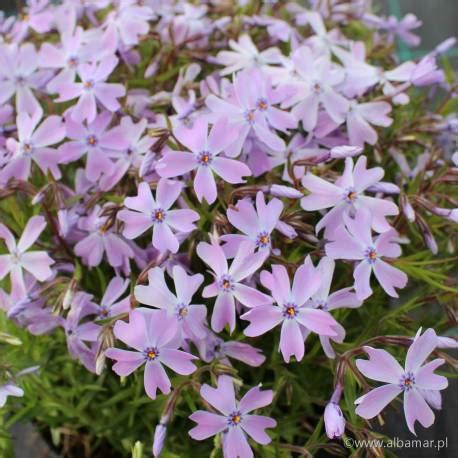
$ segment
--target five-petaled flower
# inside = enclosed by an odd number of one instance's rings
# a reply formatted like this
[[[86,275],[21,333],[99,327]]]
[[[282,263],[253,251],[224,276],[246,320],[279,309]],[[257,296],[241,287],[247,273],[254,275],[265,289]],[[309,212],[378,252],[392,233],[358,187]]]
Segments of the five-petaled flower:
[[[177,349],[180,343],[176,338],[178,330],[177,323],[173,316],[169,316],[165,310],[155,310],[141,308],[130,311],[129,322],[117,321],[114,327],[114,336],[135,350],[125,350],[117,348],[110,348],[104,353],[107,357],[116,361],[112,368],[119,376],[128,376],[145,363],[144,384],[146,393],[152,399],[156,398],[157,389],[166,394],[170,393],[171,384],[163,365],[182,375],[189,375],[197,369],[192,361],[198,358],[191,354]]]
[[[186,233],[193,231],[196,227],[194,223],[199,219],[198,213],[190,209],[171,210],[170,208],[178,198],[182,189],[182,183],[161,178],[158,182],[155,199],[147,182],[139,183],[137,197],[127,197],[124,202],[126,208],[118,213],[118,217],[125,225],[123,233],[126,238],[133,239],[138,237],[151,227],[153,227],[152,243],[155,248],[162,252],[168,250],[173,253],[177,253],[179,246],[179,241],[174,231]]]
[[[424,364],[427,357],[434,351],[438,344],[437,336],[433,329],[428,329],[421,335],[421,328],[417,334],[407,353],[405,365],[403,369],[393,356],[384,350],[374,348],[367,346],[363,347],[370,360],[355,360],[360,373],[369,378],[386,384],[372,390],[355,401],[357,414],[364,418],[369,419],[378,415],[383,408],[402,392],[404,399],[404,411],[407,424],[410,431],[415,434],[414,423],[418,420],[423,427],[430,427],[434,421],[434,414],[429,405],[429,391],[437,392],[444,389],[448,386],[447,378],[434,373],[435,369],[444,363],[444,359],[438,358]]]
[[[223,433],[222,441],[224,456],[228,458],[253,458],[253,453],[247,439],[247,435],[256,442],[265,445],[272,441],[265,431],[266,428],[272,428],[276,426],[276,421],[269,417],[249,413],[254,410],[268,405],[272,402],[273,394],[271,390],[261,391],[259,387],[253,387],[238,402],[235,397],[234,385],[231,377],[222,374],[218,379],[217,389],[205,384],[201,388],[200,393],[203,399],[220,412],[214,413],[201,410],[194,412],[189,418],[198,424],[188,434],[195,440],[204,440],[219,433]]]

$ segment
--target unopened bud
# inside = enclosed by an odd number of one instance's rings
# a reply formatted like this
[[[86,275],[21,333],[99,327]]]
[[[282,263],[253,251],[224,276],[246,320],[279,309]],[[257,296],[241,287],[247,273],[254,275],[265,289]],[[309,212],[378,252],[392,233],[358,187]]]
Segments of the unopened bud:
[[[376,183],[368,188],[366,189],[370,192],[374,192],[375,193],[380,192],[384,194],[399,194],[400,192],[400,188],[396,185],[392,183],[386,182],[381,181],[381,182]]]
[[[165,424],[159,423],[156,427],[155,429],[153,443],[152,451],[153,455],[155,458],[159,456],[163,448],[167,434],[167,428]]]
[[[405,194],[401,194],[400,199],[400,203],[401,209],[406,218],[411,222],[415,222],[415,212],[406,195]]]
[[[274,185],[270,186],[269,192],[272,196],[279,197],[289,198],[294,199],[298,199],[304,197],[303,193],[294,188],[288,186],[274,184]]]
[[[74,298],[76,292],[77,282],[74,278],[70,282],[68,287],[64,295],[62,302],[62,306],[64,310],[66,310],[70,308]]]
[[[358,146],[354,146],[340,145],[342,146],[338,146],[331,148],[330,153],[330,157],[334,159],[342,159],[348,157],[353,157],[359,155],[363,150],[363,148]]]
[[[327,436],[331,439],[337,438],[342,436],[345,430],[345,419],[341,410],[338,404],[340,400],[342,389],[341,385],[338,385],[336,388],[330,401],[326,406],[324,414],[324,420],[326,432]]]

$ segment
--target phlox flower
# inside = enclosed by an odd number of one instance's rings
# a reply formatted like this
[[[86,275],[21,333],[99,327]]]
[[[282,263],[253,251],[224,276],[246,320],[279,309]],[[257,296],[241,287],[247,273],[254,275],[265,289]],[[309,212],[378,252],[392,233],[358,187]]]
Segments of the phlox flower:
[[[338,67],[332,63],[329,56],[323,55],[319,57],[315,57],[310,49],[304,46],[299,48],[292,53],[292,59],[299,78],[291,82],[292,91],[292,95],[283,102],[282,107],[289,107],[294,106],[293,113],[302,123],[305,130],[312,131],[317,126],[319,109],[323,107],[326,112],[333,121],[339,125],[344,122],[349,103],[347,99],[337,92],[335,88],[338,84],[342,83],[344,79],[344,72]]]
[[[1,178],[7,180],[12,177],[17,179],[28,180],[31,173],[31,165],[34,161],[45,175],[49,169],[56,179],[60,178],[60,172],[57,165],[58,161],[58,154],[56,150],[50,147],[58,143],[64,139],[65,135],[65,128],[63,123],[61,117],[53,115],[48,117],[39,125],[41,118],[40,112],[35,112],[34,116],[30,116],[25,112],[21,112],[17,117],[18,140],[10,137],[5,144],[12,155],[7,165],[0,172]]]
[[[22,15],[20,15],[13,28],[13,33],[15,40],[19,42],[26,38],[30,28],[38,34],[42,34],[49,32],[54,21],[54,16],[50,6],[50,0],[26,0]]]
[[[213,270],[214,282],[204,288],[202,295],[205,298],[217,296],[211,320],[211,326],[214,331],[221,332],[227,323],[231,333],[234,331],[236,318],[235,299],[249,308],[271,303],[271,297],[240,282],[253,274],[262,266],[268,256],[268,252],[264,251],[253,253],[253,248],[246,244],[241,244],[229,268],[223,249],[219,245],[200,242],[196,250],[199,257]]]
[[[401,255],[401,248],[395,241],[397,234],[394,229],[385,232],[373,239],[371,233],[371,215],[367,209],[361,209],[356,212],[354,219],[344,213],[345,226],[341,224],[335,231],[331,241],[325,245],[326,255],[333,259],[343,259],[360,261],[355,267],[353,275],[355,282],[355,289],[358,299],[364,300],[372,294],[372,290],[370,286],[370,278],[372,271],[386,293],[394,298],[399,296],[394,288],[404,288],[408,280],[407,275],[382,259],[383,257],[396,258]]]
[[[67,342],[67,346],[69,353],[73,358],[77,359],[90,371],[96,373],[96,355],[98,347],[98,337],[102,327],[94,323],[89,317],[94,318],[98,312],[98,306],[92,300],[92,296],[83,292],[77,292],[74,297],[71,304],[70,310],[63,325]]]
[[[90,123],[86,127],[85,123],[73,121],[70,115],[67,115],[65,124],[66,132],[66,136],[71,140],[64,143],[59,149],[59,161],[62,163],[69,163],[77,160],[86,154],[86,163],[85,172],[86,176],[91,182],[95,182],[103,176],[110,175],[114,170],[114,165],[111,158],[118,154],[128,145],[128,141],[124,134],[115,128],[107,129],[113,117],[110,112],[105,111],[100,114]]]
[[[8,396],[22,397],[24,394],[24,390],[11,381],[8,381],[0,386],[0,408],[4,407],[7,401]]]
[[[125,350],[117,348],[110,348],[104,353],[107,357],[116,361],[112,368],[119,376],[128,376],[145,363],[144,384],[146,394],[152,399],[156,398],[157,389],[166,394],[170,393],[171,383],[163,366],[168,367],[178,374],[189,375],[196,370],[196,366],[191,362],[197,358],[190,354],[177,349],[179,342],[176,338],[178,329],[176,320],[173,316],[169,316],[165,310],[153,310],[140,308],[130,312],[129,323],[118,320],[113,329],[115,337],[135,350]]]
[[[233,257],[239,248],[241,243],[246,242],[254,248],[269,253],[272,249],[271,234],[280,222],[279,218],[283,209],[283,204],[279,199],[275,198],[266,203],[263,191],[258,191],[256,198],[256,206],[253,205],[249,199],[245,199],[239,200],[234,208],[228,208],[227,213],[227,218],[232,225],[244,234],[225,234],[221,236],[221,240],[226,243],[223,247],[224,251],[228,257]]]
[[[114,56],[105,57],[100,63],[84,63],[79,66],[77,71],[82,82],[68,82],[61,84],[58,88],[59,98],[54,101],[59,102],[65,102],[78,98],[76,105],[72,107],[71,116],[75,122],[83,122],[85,119],[89,123],[93,122],[97,115],[97,101],[107,110],[111,112],[116,111],[121,107],[117,99],[125,95],[125,88],[122,84],[116,83],[107,83],[106,80],[118,64],[118,59]]]
[[[365,142],[373,146],[378,140],[377,133],[371,124],[378,126],[387,127],[391,125],[393,120],[386,115],[391,111],[391,105],[386,102],[373,102],[359,103],[352,101],[349,106],[346,116],[346,120],[350,145],[363,146]]]
[[[50,266],[55,263],[46,251],[27,251],[36,241],[47,225],[43,216],[34,216],[29,219],[17,244],[13,235],[6,226],[0,223],[0,237],[4,242],[9,253],[0,255],[0,280],[10,273],[12,288],[17,297],[25,297],[27,290],[24,278],[24,269],[40,281],[44,281],[48,279],[53,275]]]
[[[355,165],[351,157],[346,158],[344,171],[334,184],[327,181],[310,173],[303,177],[302,184],[311,194],[304,197],[301,201],[301,205],[304,210],[313,211],[333,207],[316,225],[316,233],[325,228],[325,237],[332,236],[332,232],[341,224],[343,215],[353,215],[356,210],[363,208],[369,210],[372,216],[371,220],[372,228],[378,232],[384,232],[390,229],[390,225],[386,220],[386,216],[399,214],[398,207],[392,201],[372,197],[364,195],[364,191],[380,182],[384,174],[384,170],[380,167],[367,169],[367,156],[360,156]]]
[[[238,137],[232,145],[226,151],[229,156],[237,156],[241,151],[248,134],[252,132],[263,143],[274,151],[282,151],[285,147],[285,142],[276,134],[275,129],[284,132],[297,126],[297,120],[293,115],[274,106],[282,102],[286,96],[283,90],[274,89],[268,75],[256,68],[240,71],[234,76],[233,87],[233,94],[227,101],[210,94],[206,99],[206,104],[216,119],[223,118],[228,119],[230,125],[236,128],[238,132]]]
[[[231,366],[229,358],[231,358],[242,362],[252,367],[258,367],[262,365],[266,359],[261,350],[246,343],[238,341],[225,341],[211,331],[207,330],[206,337],[196,342],[195,343],[200,355],[201,359],[206,362],[210,362],[218,358],[225,365]]]
[[[21,45],[0,43],[0,105],[11,99],[15,94],[16,100],[16,110],[18,114],[28,113],[30,115],[36,112],[42,112],[41,107],[33,92],[40,89],[49,77],[49,71],[39,70],[39,57],[34,45],[30,43],[25,43]]]
[[[169,290],[164,277],[164,271],[159,267],[154,267],[148,271],[148,286],[137,285],[134,290],[135,297],[140,303],[162,309],[167,311],[169,316],[173,316],[182,339],[189,338],[194,340],[205,337],[206,331],[206,315],[207,311],[205,306],[201,304],[191,304],[192,298],[203,282],[203,275],[199,274],[192,275],[188,275],[182,266],[177,265],[172,268],[172,275],[175,287],[176,295]]]
[[[137,0],[120,0],[116,5],[116,10],[108,13],[105,23],[108,28],[115,30],[119,42],[124,46],[130,47],[139,43],[141,36],[147,34],[150,28],[149,21],[154,18],[153,10],[150,6],[144,5],[140,5]]]
[[[435,374],[434,371],[445,362],[444,359],[437,358],[427,363],[424,362],[437,346],[438,340],[436,334],[433,329],[427,329],[421,336],[421,328],[407,352],[404,369],[391,354],[383,350],[365,346],[363,348],[370,360],[356,359],[356,366],[365,377],[381,382],[385,384],[370,391],[356,400],[356,414],[366,419],[370,419],[376,416],[395,398],[403,392],[404,413],[409,430],[415,435],[415,422],[418,421],[424,428],[432,425],[434,421],[434,414],[429,405],[436,407],[430,399],[434,399],[434,395],[448,386],[447,377]],[[433,393],[432,398],[429,393]]]
[[[260,52],[253,42],[250,36],[244,33],[239,37],[237,42],[233,40],[229,40],[229,46],[233,51],[222,50],[216,55],[216,62],[226,67],[220,71],[221,76],[230,75],[244,69],[256,67],[262,68],[281,63],[282,55],[278,48],[269,48]]]
[[[352,288],[344,288],[334,292],[330,293],[335,266],[335,261],[327,257],[323,257],[318,264],[317,267],[321,277],[321,281],[319,289],[312,295],[308,304],[311,308],[320,309],[328,312],[342,308],[356,308],[362,306],[362,301],[357,298],[356,293],[352,291]],[[330,340],[340,343],[342,343],[345,337],[345,329],[339,324],[333,328],[337,331],[337,336],[331,337],[324,335],[319,336],[322,347],[325,353],[328,358],[335,358],[335,353],[331,345]]]
[[[217,199],[217,189],[214,174],[218,175],[224,180],[232,184],[244,183],[246,181],[241,177],[252,175],[249,167],[242,162],[219,156],[235,140],[238,134],[235,128],[231,127],[225,119],[218,120],[208,135],[208,123],[200,117],[193,124],[192,128],[180,127],[175,130],[175,137],[192,152],[185,152],[168,150],[156,166],[156,171],[160,176],[168,178],[179,176],[196,169],[193,187],[200,202],[204,199],[211,204]]]
[[[162,252],[168,250],[175,254],[178,250],[179,244],[177,236],[172,230],[184,233],[193,231],[196,227],[194,223],[200,217],[195,211],[188,209],[170,210],[171,207],[177,199],[182,189],[182,183],[161,178],[158,183],[155,197],[154,198],[149,185],[145,182],[140,183],[138,187],[138,195],[134,197],[127,197],[124,202],[126,209],[119,212],[118,217],[124,224],[124,236],[130,240],[138,237],[151,227],[153,227],[152,243],[155,248]]]
[[[251,437],[255,442],[265,445],[272,441],[265,431],[266,428],[272,428],[276,426],[276,421],[270,417],[249,414],[254,410],[268,405],[272,402],[273,394],[271,390],[260,391],[260,387],[253,387],[238,402],[235,397],[234,385],[231,377],[224,375],[218,377],[217,388],[213,388],[206,384],[202,385],[200,392],[202,398],[219,412],[215,413],[200,410],[193,413],[189,418],[198,424],[188,432],[194,440],[204,440],[219,433],[223,433],[222,441],[224,458],[250,458],[254,456],[246,436]]]
[[[100,181],[100,188],[105,191],[115,186],[126,174],[130,168],[139,171],[140,176],[142,176],[141,169],[144,159],[157,139],[153,138],[148,135],[143,135],[147,126],[147,122],[145,118],[136,123],[127,116],[121,119],[120,125],[112,129],[121,140],[116,144],[120,147],[110,155],[114,160],[111,172],[104,174]]]
[[[114,276],[110,281],[103,295],[97,310],[98,316],[101,319],[111,318],[112,317],[124,313],[128,313],[130,310],[130,297],[128,296],[123,299],[119,300],[128,287],[130,283],[129,279],[124,279],[118,276]]]
[[[88,215],[79,219],[78,224],[79,229],[89,233],[84,237],[75,245],[74,250],[76,255],[82,257],[84,263],[91,267],[98,266],[102,261],[103,255],[105,254],[109,263],[112,267],[119,268],[130,258],[135,256],[131,248],[121,235],[118,234],[111,229],[106,230],[107,217],[101,216],[101,207],[97,204]]]
[[[304,263],[295,272],[292,288],[286,268],[282,265],[272,265],[272,272],[261,271],[261,283],[270,290],[276,305],[263,305],[255,307],[240,317],[250,322],[249,326],[244,330],[244,334],[251,337],[262,335],[281,323],[280,350],[287,364],[293,354],[298,362],[304,357],[304,338],[311,331],[321,335],[332,337],[339,335],[336,329],[339,325],[327,311],[315,309],[307,306],[310,297],[317,292],[320,286],[321,278],[319,271],[314,268],[311,260],[308,256]]]

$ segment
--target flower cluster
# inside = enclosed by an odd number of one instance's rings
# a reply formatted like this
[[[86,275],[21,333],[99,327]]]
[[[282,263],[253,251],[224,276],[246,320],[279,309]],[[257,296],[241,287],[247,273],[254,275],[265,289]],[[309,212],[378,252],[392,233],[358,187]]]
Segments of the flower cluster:
[[[415,421],[428,428],[448,379],[433,372],[445,359],[425,360],[442,346],[457,346],[453,338],[445,342],[431,328],[411,339],[418,326],[409,318],[405,329],[396,325],[397,336],[389,335],[383,324],[366,328],[362,320],[380,305],[387,317],[410,312],[408,294],[425,282],[442,290],[426,297],[441,304],[441,294],[457,293],[456,284],[443,273],[424,274],[418,252],[442,253],[454,250],[453,225],[458,219],[458,199],[444,188],[457,181],[456,155],[450,155],[458,132],[456,118],[446,110],[456,88],[452,77],[439,68],[436,59],[455,43],[450,39],[419,60],[400,63],[392,51],[395,38],[413,47],[419,40],[413,31],[421,23],[411,14],[400,20],[372,15],[368,1],[311,1],[307,8],[294,3],[254,7],[260,2],[190,2],[183,0],[64,0],[57,5],[47,0],[26,0],[23,15],[0,20],[0,304],[10,319],[36,336],[63,329],[69,354],[96,377],[112,371],[122,377],[119,392],[142,372],[145,394],[152,400],[168,396],[155,436],[153,455],[160,455],[176,403],[186,389],[195,395],[189,406],[200,404],[207,408],[190,414],[190,438],[201,441],[215,435],[226,458],[249,458],[273,440],[264,430],[270,428],[277,447],[298,451],[272,417],[251,413],[272,404],[270,413],[288,397],[274,374],[280,367],[327,367],[329,380],[320,382],[334,392],[323,413],[328,438],[341,437],[347,424],[339,404],[342,395],[355,405],[350,418],[371,419],[402,392],[408,429],[415,434]],[[344,386],[349,376],[367,390],[366,377],[386,384],[353,399]],[[374,343],[408,346],[405,369],[386,351],[369,346]],[[0,387],[0,404],[10,395],[24,394],[11,379]],[[246,382],[275,389],[252,388],[237,402],[236,392]],[[370,358],[352,363],[351,359],[364,351]],[[203,383],[209,373],[216,388]],[[446,101],[428,111],[439,97]],[[273,371],[252,369],[270,364]]]

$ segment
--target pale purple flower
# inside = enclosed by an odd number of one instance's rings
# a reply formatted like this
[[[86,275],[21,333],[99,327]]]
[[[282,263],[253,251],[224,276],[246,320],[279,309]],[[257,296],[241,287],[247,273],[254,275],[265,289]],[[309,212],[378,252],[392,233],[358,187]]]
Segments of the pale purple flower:
[[[326,255],[333,259],[343,259],[360,261],[354,269],[355,289],[358,299],[364,300],[373,293],[369,283],[372,271],[380,285],[389,296],[398,297],[395,288],[405,288],[408,278],[405,273],[383,260],[384,257],[395,258],[401,256],[401,247],[396,243],[397,233],[394,229],[385,232],[373,239],[371,233],[371,216],[368,210],[362,208],[356,212],[354,219],[344,213],[345,226],[341,224],[334,233],[332,241],[325,244]]]
[[[281,63],[282,55],[278,48],[269,48],[260,52],[256,47],[250,36],[246,34],[241,34],[237,42],[233,40],[229,40],[229,46],[233,51],[222,50],[218,53],[215,60],[219,64],[226,67],[220,71],[221,76],[231,75],[241,70],[254,67],[263,68]]]
[[[7,180],[12,177],[17,179],[28,180],[31,173],[31,165],[34,161],[45,175],[49,170],[56,179],[60,178],[60,172],[57,165],[58,159],[58,152],[51,146],[60,142],[65,136],[65,127],[62,121],[61,117],[53,115],[48,117],[39,125],[41,118],[39,111],[31,118],[26,112],[22,112],[17,116],[18,140],[9,137],[6,144],[8,149],[12,154],[7,165],[0,172],[0,177]]]
[[[73,358],[77,359],[91,372],[95,373],[96,369],[96,356],[98,345],[98,337],[102,327],[96,324],[87,317],[96,315],[99,307],[91,301],[92,296],[84,292],[77,292],[73,299],[70,310],[63,325],[67,341],[67,347],[70,354]]]
[[[1,105],[16,95],[16,109],[18,114],[22,114],[27,113],[32,116],[35,112],[42,112],[42,109],[33,92],[40,89],[49,77],[49,71],[39,71],[39,59],[38,54],[33,44],[27,43],[21,45],[0,43],[0,105]]]
[[[338,384],[328,404],[326,405],[324,415],[324,421],[326,433],[328,438],[332,439],[341,437],[345,431],[345,419],[339,405],[340,398],[342,393],[342,386]]]
[[[331,259],[327,257],[323,257],[317,266],[317,270],[320,272],[321,280],[319,289],[312,295],[308,304],[310,307],[323,310],[328,312],[342,308],[356,308],[362,306],[362,301],[357,298],[355,292],[352,292],[352,288],[344,288],[334,292],[330,293],[335,266],[335,262]],[[339,324],[334,327],[337,334],[334,338],[324,335],[319,336],[322,347],[325,353],[328,358],[335,358],[335,353],[331,345],[330,340],[335,342],[342,343],[345,337],[345,329]]]
[[[229,268],[227,260],[221,245],[199,242],[196,250],[199,257],[213,270],[214,282],[204,288],[202,295],[205,298],[217,296],[211,320],[211,326],[214,331],[221,332],[227,323],[231,333],[235,330],[236,315],[235,300],[249,308],[271,303],[271,298],[252,287],[246,285],[240,282],[255,273],[262,265],[268,256],[268,252],[264,251],[253,253],[253,248],[245,243],[241,244]]]
[[[304,353],[304,340],[310,331],[318,334],[332,337],[337,336],[336,328],[338,324],[328,312],[311,308],[306,305],[311,296],[317,292],[320,286],[321,274],[315,269],[309,255],[303,264],[295,272],[292,288],[287,271],[283,265],[272,265],[272,273],[265,271],[261,271],[261,283],[270,291],[277,305],[261,305],[253,308],[240,317],[251,323],[244,331],[245,335],[255,337],[263,334],[281,324],[280,350],[285,361],[289,364],[290,358],[293,354],[298,362],[303,359]]]
[[[185,127],[177,128],[174,133],[178,140],[192,152],[185,152],[168,150],[156,166],[156,172],[161,176],[167,178],[176,177],[195,170],[194,187],[197,197],[201,203],[204,198],[210,205],[217,199],[217,189],[214,174],[220,176],[223,180],[232,184],[245,183],[243,176],[250,176],[251,172],[248,166],[242,162],[219,156],[237,138],[238,132],[225,119],[221,119],[216,122],[208,135],[208,123],[200,117],[193,124],[191,129]]]
[[[46,42],[42,44],[39,54],[41,67],[58,70],[58,72],[47,84],[47,88],[49,92],[54,93],[59,92],[60,85],[67,83],[74,83],[78,69],[81,64],[87,64],[91,61],[97,61],[114,54],[117,46],[113,46],[112,39],[108,30],[95,39],[88,42],[81,27],[74,28],[74,22],[72,30],[64,29],[60,31],[61,44],[57,45],[53,43]]]
[[[311,194],[304,197],[301,201],[301,205],[304,210],[313,211],[333,207],[316,225],[316,233],[325,227],[325,237],[332,236],[333,231],[341,224],[343,215],[353,215],[357,209],[368,209],[372,216],[372,228],[378,232],[385,232],[391,228],[385,217],[399,214],[398,207],[390,200],[376,198],[364,195],[364,191],[379,182],[384,175],[384,171],[381,167],[367,168],[367,156],[360,156],[354,166],[353,158],[346,158],[344,173],[333,184],[310,173],[303,177],[302,184]]]
[[[240,72],[235,75],[233,85],[233,93],[229,100],[224,100],[211,94],[205,99],[207,105],[216,119],[223,118],[227,119],[230,125],[238,130],[238,137],[226,152],[231,156],[237,156],[240,152],[249,133],[253,132],[259,140],[274,151],[280,151],[284,149],[286,143],[276,134],[275,129],[284,132],[297,126],[297,121],[293,115],[274,106],[282,102],[286,96],[283,90],[273,89],[270,77],[258,69],[252,68]]]
[[[130,239],[137,238],[151,227],[153,227],[152,243],[155,248],[162,252],[166,250],[176,253],[179,247],[179,243],[176,232],[187,233],[193,231],[196,227],[194,223],[200,217],[195,211],[188,209],[171,210],[170,208],[178,198],[182,189],[182,184],[176,181],[162,179],[158,182],[155,198],[147,182],[141,182],[138,187],[138,195],[134,197],[127,197],[124,202],[125,207],[129,209],[121,210],[118,214],[118,218],[124,222],[124,236]]]
[[[81,122],[85,120],[90,123],[94,121],[97,115],[97,102],[110,112],[115,112],[121,107],[117,99],[125,95],[125,88],[122,84],[116,83],[107,83],[106,80],[118,64],[118,57],[110,56],[105,58],[99,63],[85,63],[80,65],[77,70],[82,82],[66,82],[58,86],[59,97],[55,102],[65,102],[78,98],[77,104],[72,108],[71,115],[72,119],[76,122]]]
[[[0,223],[0,237],[4,242],[9,253],[0,255],[0,281],[7,275],[10,274],[12,289],[19,296],[25,297],[27,291],[24,279],[24,269],[34,276],[37,280],[42,281],[49,279],[53,275],[50,266],[55,263],[46,251],[27,251],[36,241],[47,225],[43,216],[34,216],[29,219],[17,244],[13,235],[6,226]]]
[[[125,292],[129,285],[130,281],[117,276],[115,276],[110,281],[106,289],[98,307],[97,313],[99,318],[102,319],[110,318],[114,316],[130,312],[130,297],[128,296],[120,300],[121,295]]]
[[[274,198],[266,204],[264,193],[260,190],[256,196],[256,208],[249,199],[239,200],[234,208],[228,208],[227,215],[229,222],[244,234],[226,234],[221,236],[221,240],[226,243],[223,247],[224,251],[228,257],[233,257],[239,248],[241,243],[248,242],[253,248],[262,251],[270,252],[272,248],[271,234],[278,224],[281,213],[283,209],[283,204],[279,199]]]
[[[198,424],[188,432],[194,440],[204,440],[219,433],[223,433],[222,441],[224,458],[253,458],[253,453],[247,439],[247,435],[258,443],[264,445],[269,444],[272,439],[265,433],[265,428],[272,428],[276,426],[276,421],[270,417],[248,414],[252,411],[271,404],[274,393],[270,390],[261,391],[260,386],[251,388],[240,401],[236,401],[233,381],[231,377],[222,374],[218,379],[218,385],[216,389],[206,384],[202,385],[200,393],[203,398],[220,413],[215,413],[199,410],[193,413],[189,418]]]
[[[359,103],[352,101],[349,106],[348,112],[346,116],[346,120],[350,144],[357,146],[362,146],[366,143],[373,145],[377,142],[378,138],[377,133],[371,124],[378,126],[386,127],[390,126],[393,120],[386,115],[391,111],[391,105],[386,102],[375,102]]]
[[[207,310],[205,305],[191,303],[193,297],[203,281],[203,275],[199,274],[192,275],[188,275],[182,266],[177,265],[173,267],[172,273],[176,294],[173,294],[169,289],[166,283],[163,270],[159,267],[154,267],[148,271],[148,286],[137,285],[134,290],[135,297],[140,303],[159,308],[167,311],[168,315],[174,317],[176,325],[182,339],[188,338],[194,340],[203,338],[206,333],[206,316]]]
[[[113,134],[116,133],[122,140],[118,142],[118,147],[115,152],[111,155],[115,162],[110,173],[105,173],[100,182],[100,188],[105,191],[110,189],[118,183],[127,173],[131,169],[138,171],[142,177],[141,168],[143,163],[152,146],[158,140],[148,135],[143,135],[147,126],[147,122],[145,118],[136,123],[127,116],[122,118],[119,126],[113,129]]]
[[[377,416],[385,406],[401,393],[403,393],[405,418],[410,431],[415,434],[414,424],[417,420],[425,429],[434,423],[434,414],[429,405],[434,398],[438,398],[434,395],[448,386],[447,378],[433,372],[446,361],[438,358],[424,364],[429,355],[437,348],[437,336],[433,329],[428,329],[421,335],[420,329],[407,353],[404,369],[392,355],[385,351],[367,346],[362,347],[368,355],[370,360],[356,359],[356,365],[361,373],[367,378],[386,383],[381,386],[370,391],[356,400],[356,414],[367,419]]]
[[[208,330],[205,338],[195,342],[197,348],[199,352],[201,359],[206,362],[210,362],[217,358],[224,364],[231,366],[229,358],[235,359],[253,367],[258,367],[262,365],[266,359],[261,350],[248,344],[238,341],[225,341],[212,332]]]
[[[30,29],[39,34],[43,34],[49,31],[54,21],[54,16],[50,6],[50,0],[27,0],[23,10],[23,14],[19,16],[13,28],[13,33],[15,40],[19,42],[26,38]]]
[[[109,13],[105,22],[108,28],[114,29],[120,43],[125,46],[131,46],[136,45],[140,42],[140,37],[147,34],[150,28],[149,21],[154,18],[153,10],[150,6],[142,5],[136,0],[120,0],[116,5],[116,10]]]
[[[133,251],[123,237],[115,232],[111,229],[104,229],[107,222],[107,218],[100,215],[102,210],[100,206],[96,205],[88,215],[79,219],[78,224],[79,229],[88,233],[86,236],[75,245],[74,250],[76,255],[81,257],[86,265],[92,267],[99,266],[105,253],[109,264],[113,267],[121,267],[130,258],[134,256]]]
[[[178,329],[177,322],[173,316],[169,316],[165,310],[153,310],[141,308],[130,311],[129,322],[117,321],[114,327],[114,334],[116,338],[135,350],[124,350],[117,348],[110,348],[104,353],[107,357],[117,361],[112,368],[119,376],[128,376],[145,363],[144,380],[144,385],[146,393],[151,399],[155,399],[158,387],[163,394],[168,394],[171,388],[171,384],[163,365],[182,375],[189,375],[196,370],[196,366],[191,362],[198,358],[177,348],[180,342],[176,338]]]
[[[120,131],[116,128],[108,129],[113,116],[110,112],[105,111],[100,114],[90,123],[86,127],[85,123],[73,121],[71,115],[67,115],[65,124],[66,132],[66,136],[71,140],[64,143],[59,149],[59,162],[65,164],[79,160],[82,156],[86,154],[86,166],[85,170],[86,176],[91,182],[95,182],[101,178],[114,173],[114,165],[111,158],[115,156],[128,146],[128,140],[124,133]]]
[[[299,79],[292,80],[291,85],[293,89],[293,94],[283,103],[282,107],[289,107],[294,105],[293,114],[301,121],[305,130],[312,131],[318,123],[318,114],[320,107],[323,107],[332,120],[338,125],[344,122],[345,116],[349,105],[349,101],[336,91],[335,86],[343,82],[345,76],[342,70],[330,61],[329,56],[323,55],[319,57],[315,57],[310,49],[304,46],[293,52],[292,57]]]

